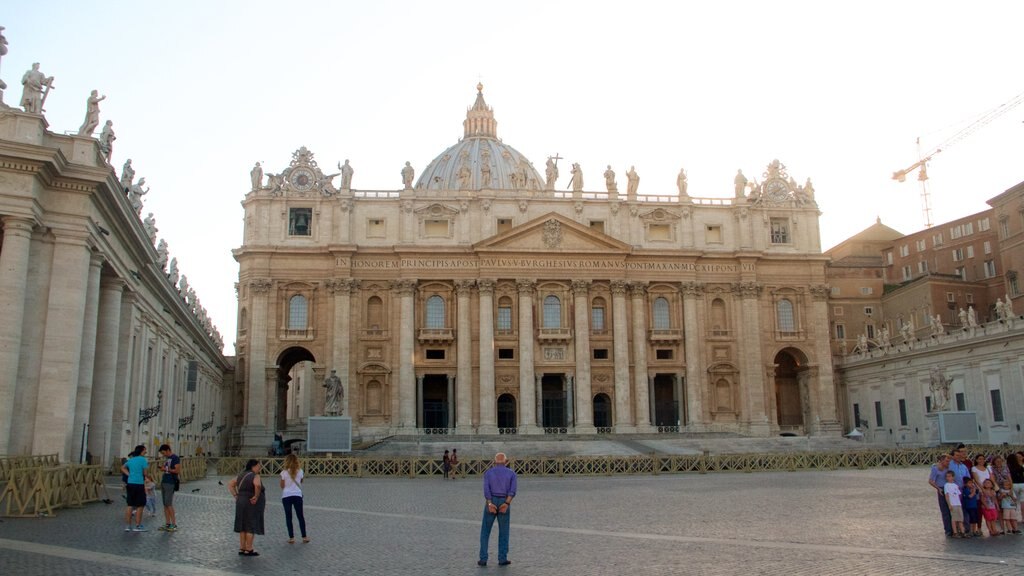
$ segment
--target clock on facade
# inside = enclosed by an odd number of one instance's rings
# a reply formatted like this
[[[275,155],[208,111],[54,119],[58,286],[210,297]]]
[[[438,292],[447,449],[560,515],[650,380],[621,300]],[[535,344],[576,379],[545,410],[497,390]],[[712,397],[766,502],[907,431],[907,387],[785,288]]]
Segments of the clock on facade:
[[[789,195],[789,189],[786,183],[781,180],[776,179],[768,181],[765,185],[765,194],[770,201],[779,202],[786,200]]]
[[[309,190],[313,185],[315,177],[313,173],[309,169],[303,168],[296,168],[291,174],[289,179],[292,186],[299,190]]]

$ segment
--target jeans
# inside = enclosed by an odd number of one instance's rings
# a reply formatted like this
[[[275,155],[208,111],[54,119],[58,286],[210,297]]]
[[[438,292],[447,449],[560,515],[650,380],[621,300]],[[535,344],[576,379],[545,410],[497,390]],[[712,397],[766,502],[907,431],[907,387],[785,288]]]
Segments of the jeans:
[[[294,538],[294,531],[292,519],[292,509],[294,508],[296,516],[298,520],[301,536],[306,539],[306,527],[303,509],[303,500],[302,496],[289,496],[282,499],[284,510],[288,535],[290,539]]]
[[[498,542],[498,561],[502,562],[507,560],[509,545],[510,518],[511,506],[508,507],[505,513],[497,514],[491,514],[485,505],[483,512],[481,531],[480,534],[480,547],[479,560],[486,562],[488,559],[488,549],[489,539],[495,518],[497,519],[499,531]],[[505,497],[492,497],[491,501],[496,507],[500,507],[505,501]]]
[[[953,532],[950,511],[947,501],[943,492],[939,491],[938,494],[938,499],[939,507],[945,532],[947,535],[951,535]]]

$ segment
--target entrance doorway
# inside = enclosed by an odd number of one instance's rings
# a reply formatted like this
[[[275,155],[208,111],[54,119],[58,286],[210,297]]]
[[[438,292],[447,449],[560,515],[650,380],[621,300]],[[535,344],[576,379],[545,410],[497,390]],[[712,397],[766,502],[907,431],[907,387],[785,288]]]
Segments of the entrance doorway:
[[[423,376],[422,391],[422,399],[423,419],[420,427],[427,429],[445,429],[449,427],[449,419],[448,376],[443,374],[428,374]]]
[[[564,375],[560,373],[543,375],[541,384],[542,404],[542,428],[567,428],[566,396]]]
[[[653,382],[655,407],[655,426],[676,426],[680,425],[680,419],[678,409],[679,404],[678,400],[675,396],[675,374],[656,374]]]
[[[611,402],[609,396],[604,393],[599,393],[594,397],[593,404],[593,416],[594,426],[598,428],[607,428],[612,426],[611,409]]]
[[[292,378],[290,374],[297,365],[304,362],[315,363],[315,358],[307,349],[300,347],[291,347],[282,352],[277,359],[277,384],[275,388],[274,414],[273,425],[275,431],[286,432],[289,408],[289,388]],[[249,385],[257,385],[256,380]]]
[[[516,398],[510,394],[506,393],[499,396],[497,400],[497,425],[500,430],[506,430],[517,428],[516,415]]]
[[[777,354],[774,360],[776,365],[775,376],[775,391],[777,423],[781,429],[793,431],[804,426],[803,408],[798,377],[800,366],[798,359],[785,350]]]

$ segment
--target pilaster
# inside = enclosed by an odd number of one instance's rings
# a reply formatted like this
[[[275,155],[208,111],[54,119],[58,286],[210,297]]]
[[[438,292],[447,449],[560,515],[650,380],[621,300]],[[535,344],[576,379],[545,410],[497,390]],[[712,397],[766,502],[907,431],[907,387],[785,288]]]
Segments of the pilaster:
[[[654,430],[651,423],[650,401],[647,357],[647,283],[635,282],[630,284],[630,295],[632,299],[633,315],[634,402],[634,422],[639,432],[649,432]]]
[[[628,288],[628,282],[617,280],[611,283],[613,315],[613,348],[615,403],[615,412],[614,417],[615,431],[619,433],[627,433],[636,431],[632,421],[630,408],[631,402],[629,364],[629,352],[626,292]]]
[[[34,222],[26,218],[6,216],[2,218],[3,228],[3,242],[0,251],[0,318],[4,318],[0,325],[0,454],[13,454],[9,446],[13,417],[21,347],[23,322],[25,313],[31,239]]]
[[[457,280],[456,284],[457,304],[457,375],[456,379],[457,389],[455,397],[457,403],[455,427],[458,434],[467,434],[472,433],[472,343],[470,297],[476,281],[470,280]]]
[[[519,298],[519,390],[520,418],[518,423],[520,429],[527,433],[540,433],[541,431],[537,426],[537,414],[536,403],[539,396],[536,392],[536,386],[534,370],[534,335],[533,304],[534,292],[536,283],[532,280],[519,279],[517,283]]]
[[[575,308],[575,344],[576,370],[572,397],[575,401],[576,432],[583,434],[592,434],[597,432],[593,424],[593,405],[591,385],[591,364],[589,315],[590,309],[588,294],[590,282],[583,280],[575,280],[572,284]],[[568,424],[572,425],[572,419]]]
[[[494,316],[493,297],[495,282],[490,279],[481,279],[477,281],[479,297],[479,416],[478,433],[483,434],[492,434],[497,433],[495,380],[494,367]]]

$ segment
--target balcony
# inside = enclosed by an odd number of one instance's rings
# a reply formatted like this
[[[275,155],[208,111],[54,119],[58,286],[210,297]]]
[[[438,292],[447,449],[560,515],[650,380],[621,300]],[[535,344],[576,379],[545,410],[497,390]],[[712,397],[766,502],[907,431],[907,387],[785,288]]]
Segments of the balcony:
[[[361,340],[387,340],[389,337],[389,331],[387,330],[376,328],[369,329],[365,329],[361,331]]]
[[[573,338],[572,329],[568,328],[540,328],[537,332],[537,341],[542,343],[567,342]]]
[[[677,342],[682,339],[682,330],[678,329],[651,329],[649,332],[649,341],[652,343]]]
[[[315,330],[311,328],[305,329],[291,329],[281,328],[279,331],[279,340],[286,341],[309,341],[315,339]]]
[[[440,344],[452,342],[454,339],[454,330],[447,328],[421,328],[418,332],[418,341],[423,344]]]

